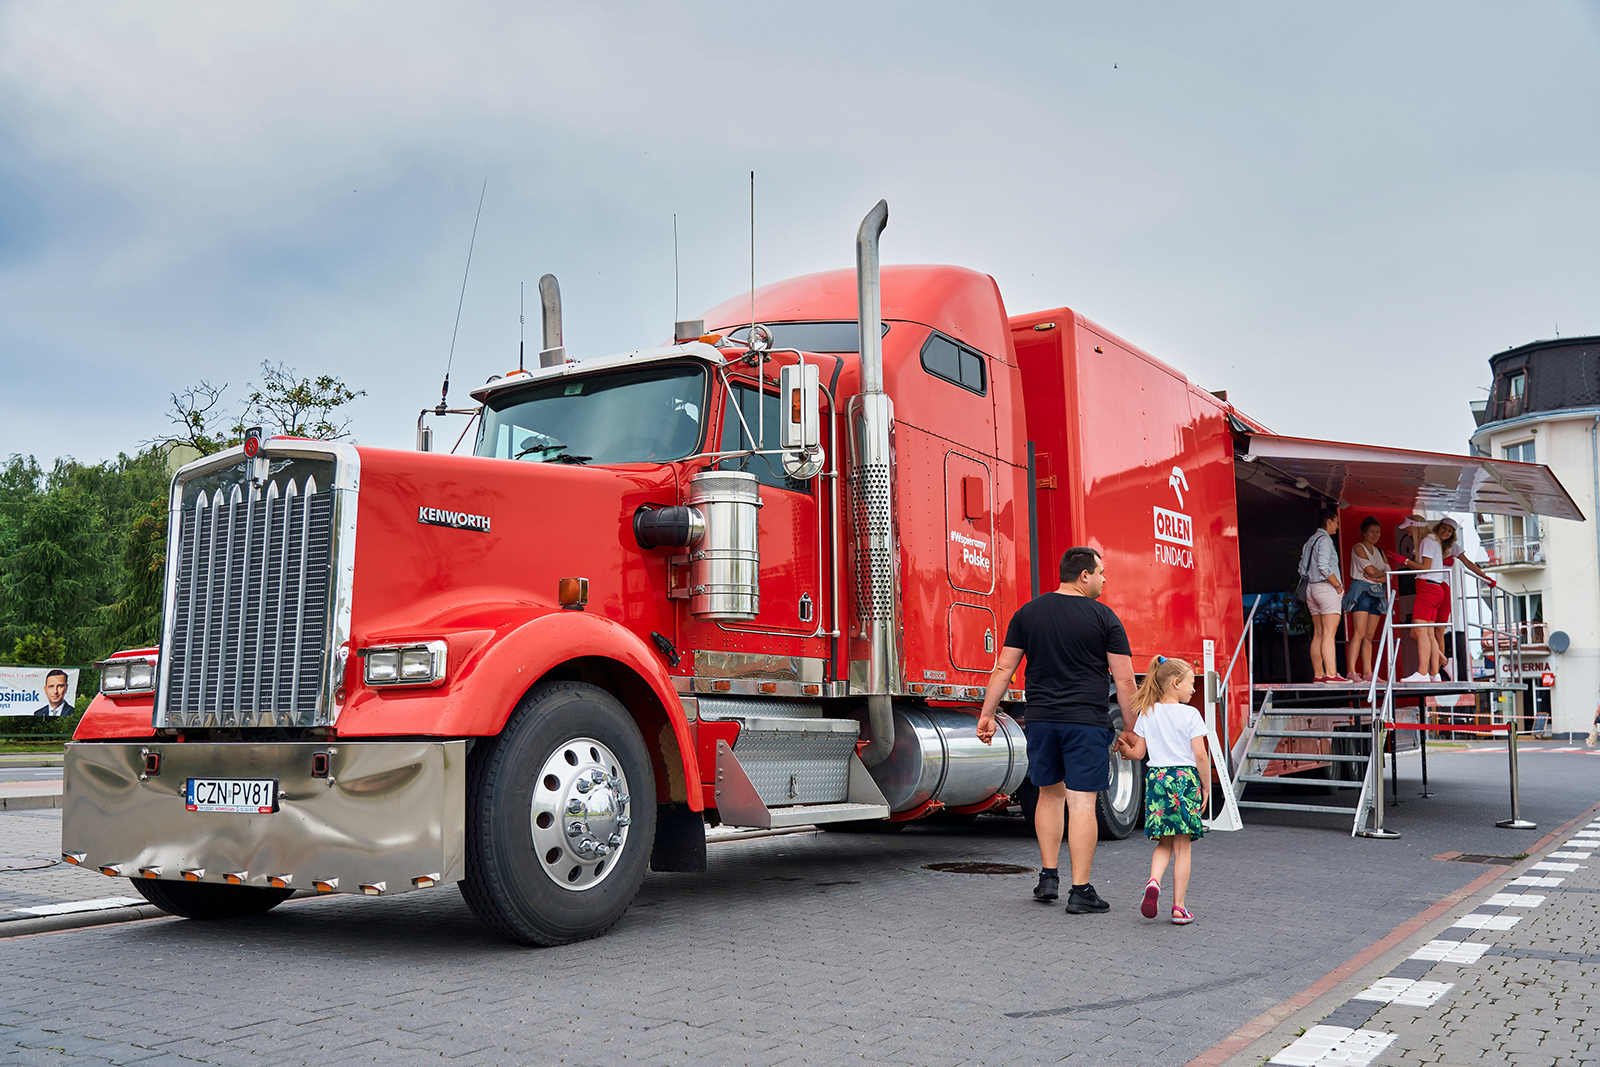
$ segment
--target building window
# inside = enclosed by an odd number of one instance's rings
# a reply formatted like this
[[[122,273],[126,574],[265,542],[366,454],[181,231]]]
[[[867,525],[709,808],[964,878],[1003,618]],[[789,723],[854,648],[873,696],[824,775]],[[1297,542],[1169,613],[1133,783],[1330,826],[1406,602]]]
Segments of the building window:
[[[985,364],[983,356],[974,350],[961,345],[935,332],[923,346],[921,354],[922,365],[928,372],[981,396],[986,394]]]
[[[1525,645],[1543,645],[1546,641],[1545,624],[1542,611],[1542,593],[1528,593],[1526,594],[1513,594],[1510,598],[1514,625],[1521,643]]]
[[[1518,371],[1506,378],[1504,398],[1500,405],[1500,418],[1512,418],[1523,414],[1526,408],[1525,397],[1526,375],[1524,371]]]
[[[1535,443],[1532,439],[1512,445],[1506,446],[1503,450],[1503,458],[1509,460],[1530,463],[1536,462],[1535,457]]]

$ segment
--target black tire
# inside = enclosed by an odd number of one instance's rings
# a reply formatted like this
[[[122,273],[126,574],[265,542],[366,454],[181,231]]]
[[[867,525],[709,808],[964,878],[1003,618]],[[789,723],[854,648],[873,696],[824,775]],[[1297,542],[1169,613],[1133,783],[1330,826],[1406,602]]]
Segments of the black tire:
[[[140,878],[130,880],[136,891],[152,904],[174,915],[197,920],[233,919],[265,913],[287,899],[293,892],[289,889],[168,881]]]
[[[620,920],[642,884],[652,851],[657,809],[651,757],[636,723],[614,696],[597,687],[574,681],[540,684],[523,699],[499,736],[476,747],[469,758],[466,815],[466,875],[459,888],[469,907],[490,930],[511,942],[533,945],[560,945],[598,936]]]
[[[1108,748],[1112,787],[1096,795],[1096,815],[1100,838],[1104,840],[1119,840],[1127,838],[1139,828],[1143,819],[1145,774],[1143,761],[1123,760]],[[1125,727],[1120,708],[1114,706],[1109,710],[1113,729],[1119,735]]]

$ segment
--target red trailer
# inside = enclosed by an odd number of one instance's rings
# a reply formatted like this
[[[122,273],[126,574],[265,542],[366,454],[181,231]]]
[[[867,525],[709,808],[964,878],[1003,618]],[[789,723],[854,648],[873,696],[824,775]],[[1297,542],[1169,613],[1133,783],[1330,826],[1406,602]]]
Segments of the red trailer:
[[[1240,446],[1263,429],[1162,363],[1067,308],[1009,318],[993,278],[954,266],[877,266],[881,203],[857,235],[858,266],[768,285],[746,294],[677,329],[673,344],[580,363],[564,359],[554,279],[545,279],[546,339],[539,366],[482,385],[474,455],[458,456],[259,437],[184,467],[173,479],[161,647],[116,655],[66,757],[63,846],[67,859],[123,878],[168,911],[199,918],[263,912],[297,890],[387,895],[454,881],[485,923],[517,942],[556,944],[601,933],[625,911],[647,870],[704,870],[706,824],[894,829],[921,818],[974,816],[1026,798],[1025,678],[1015,679],[994,745],[976,742],[975,716],[1011,613],[1055,583],[1056,560],[1074,543],[1100,548],[1110,571],[1106,599],[1126,623],[1138,661],[1157,652],[1208,663],[1238,648],[1242,623],[1241,540],[1298,551],[1320,498],[1300,490],[1278,506],[1242,494]],[[1103,833],[1124,837],[1139,824],[1142,774],[1108,755],[1115,781],[1099,805]],[[1237,731],[1250,689],[1236,684],[1221,727]],[[1291,587],[1276,553],[1255,589]]]

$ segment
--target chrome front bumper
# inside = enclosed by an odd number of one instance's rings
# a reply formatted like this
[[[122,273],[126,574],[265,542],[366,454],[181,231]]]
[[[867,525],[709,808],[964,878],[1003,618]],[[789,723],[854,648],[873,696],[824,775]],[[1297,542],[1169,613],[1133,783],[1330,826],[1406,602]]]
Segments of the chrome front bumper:
[[[466,742],[333,742],[307,743],[68,744],[65,754],[62,845],[64,858],[113,876],[388,894],[462,879],[464,870]],[[280,810],[269,814],[214,813],[186,811],[186,780],[205,777],[277,779]],[[327,753],[327,777],[313,777],[313,755]],[[159,755],[159,773],[146,775],[146,755]]]

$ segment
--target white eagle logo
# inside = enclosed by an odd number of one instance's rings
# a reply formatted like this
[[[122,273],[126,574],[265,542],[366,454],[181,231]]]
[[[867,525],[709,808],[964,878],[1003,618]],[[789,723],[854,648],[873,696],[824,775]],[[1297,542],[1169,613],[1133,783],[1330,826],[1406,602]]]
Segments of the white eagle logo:
[[[1169,483],[1177,497],[1180,508],[1184,506],[1183,492],[1188,489],[1186,477],[1181,467],[1174,466],[1169,479]]]

